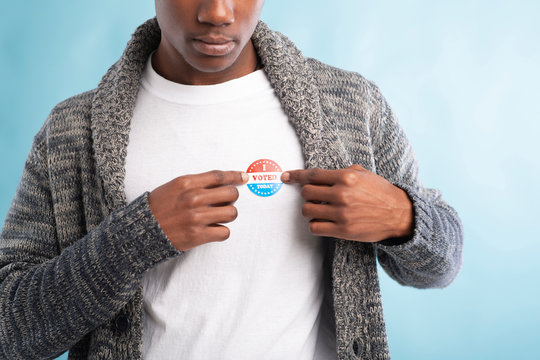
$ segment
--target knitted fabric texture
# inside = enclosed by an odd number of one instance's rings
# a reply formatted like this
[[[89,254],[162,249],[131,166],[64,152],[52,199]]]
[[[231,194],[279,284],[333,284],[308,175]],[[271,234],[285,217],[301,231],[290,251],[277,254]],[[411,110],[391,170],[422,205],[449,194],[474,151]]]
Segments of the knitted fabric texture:
[[[142,277],[145,271],[169,258],[183,255],[170,243],[150,210],[146,193],[127,205],[124,188],[125,164],[130,124],[142,71],[149,55],[160,43],[160,31],[155,17],[137,29],[121,57],[106,73],[96,89],[73,97],[56,106],[34,139],[20,183],[0,234],[0,359],[51,359],[70,349],[69,359],[142,359]],[[413,238],[400,245],[371,244],[328,238],[329,252],[325,270],[329,285],[339,359],[389,359],[376,264],[376,258],[388,274],[401,284],[422,288],[447,286],[455,277],[461,265],[462,227],[457,213],[446,204],[437,190],[424,188],[418,179],[414,154],[392,111],[376,86],[358,74],[334,68],[303,56],[287,38],[259,22],[252,39],[270,81],[299,138],[307,168],[338,169],[358,164],[380,175],[407,192],[414,205],[415,225]]]

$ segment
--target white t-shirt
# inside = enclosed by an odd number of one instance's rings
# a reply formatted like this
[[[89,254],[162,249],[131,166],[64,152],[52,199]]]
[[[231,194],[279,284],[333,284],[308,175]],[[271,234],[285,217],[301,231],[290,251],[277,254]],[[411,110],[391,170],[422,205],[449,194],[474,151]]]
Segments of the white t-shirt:
[[[280,185],[278,180],[260,181],[238,187],[240,197],[236,203],[238,218],[228,225],[232,235],[224,242],[208,243],[187,251],[180,257],[167,260],[147,272],[144,277],[144,324],[143,355],[146,359],[335,359],[335,345],[331,339],[318,340],[318,334],[328,333],[321,328],[321,306],[323,299],[322,265],[325,246],[323,239],[310,234],[307,221],[301,214],[302,200],[299,185]],[[270,175],[280,175],[275,163],[283,170],[303,168],[304,161],[298,139],[263,71],[259,70],[241,78],[215,85],[191,86],[174,83],[158,75],[152,67],[150,57],[144,71],[132,119],[127,153],[125,187],[128,201],[180,175],[200,173],[215,169],[252,171],[254,176],[268,171]]]

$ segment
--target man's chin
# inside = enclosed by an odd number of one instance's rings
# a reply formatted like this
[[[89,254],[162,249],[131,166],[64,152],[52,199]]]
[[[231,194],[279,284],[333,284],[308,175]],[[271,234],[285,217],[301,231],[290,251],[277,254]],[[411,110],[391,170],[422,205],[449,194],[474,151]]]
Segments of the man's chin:
[[[215,57],[206,56],[198,61],[191,64],[190,65],[200,73],[214,74],[225,73],[229,71],[235,62],[236,58],[232,58],[229,54],[229,56],[213,56]]]
[[[190,82],[194,85],[207,85],[220,83],[224,82],[247,75],[250,72],[243,69],[239,69],[234,66],[235,62],[233,61],[225,61],[225,59],[211,59],[206,61],[202,61],[195,64],[190,64],[195,71],[190,76]]]

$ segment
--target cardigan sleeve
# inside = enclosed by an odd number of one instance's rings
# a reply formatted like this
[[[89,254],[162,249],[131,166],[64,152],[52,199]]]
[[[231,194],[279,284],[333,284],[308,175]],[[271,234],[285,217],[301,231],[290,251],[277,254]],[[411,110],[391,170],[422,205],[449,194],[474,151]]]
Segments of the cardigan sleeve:
[[[35,140],[25,165],[22,177],[0,233],[0,359],[49,359],[58,356],[70,348],[86,334],[114,316],[132,297],[144,272],[163,260],[182,254],[172,246],[151,212],[145,193],[128,205],[111,213],[100,225],[60,253],[57,241],[57,230],[47,167],[42,144]]]
[[[380,264],[387,273],[400,284],[420,288],[445,287],[453,281],[460,269],[462,261],[462,251],[463,233],[461,221],[456,211],[443,200],[440,191],[423,187],[418,177],[418,167],[413,150],[404,132],[387,102],[381,94],[377,87],[373,84],[372,104],[374,108],[370,122],[376,171],[394,185],[404,190],[408,195],[413,204],[415,225],[413,237],[404,242],[396,242],[398,245],[389,245],[388,240],[374,244]]]

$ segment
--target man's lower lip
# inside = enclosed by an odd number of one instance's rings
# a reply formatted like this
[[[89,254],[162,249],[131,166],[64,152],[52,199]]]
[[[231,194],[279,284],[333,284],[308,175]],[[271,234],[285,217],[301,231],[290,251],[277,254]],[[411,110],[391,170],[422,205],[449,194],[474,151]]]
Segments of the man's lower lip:
[[[194,40],[193,44],[196,50],[201,53],[205,55],[212,56],[223,56],[229,54],[234,49],[235,45],[235,41],[229,41],[224,43],[216,44],[205,43],[205,42],[198,40]]]

